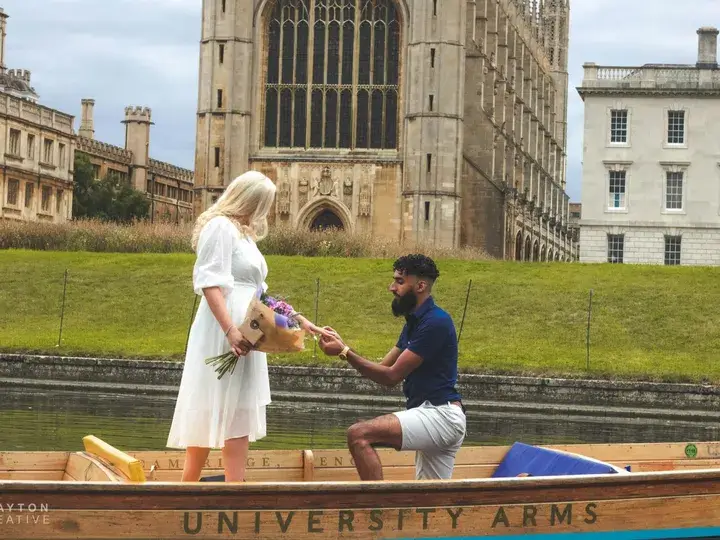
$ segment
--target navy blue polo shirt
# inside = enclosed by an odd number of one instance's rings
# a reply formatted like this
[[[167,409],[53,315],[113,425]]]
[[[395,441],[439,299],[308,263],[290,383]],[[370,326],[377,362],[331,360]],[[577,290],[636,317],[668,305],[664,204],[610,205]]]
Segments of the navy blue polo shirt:
[[[405,378],[402,388],[406,398],[406,408],[411,409],[429,400],[434,406],[460,400],[460,395],[456,389],[458,368],[458,352],[456,331],[451,316],[435,304],[431,296],[411,314],[406,316],[406,321],[396,346],[402,350],[408,349],[422,358],[424,362]]]

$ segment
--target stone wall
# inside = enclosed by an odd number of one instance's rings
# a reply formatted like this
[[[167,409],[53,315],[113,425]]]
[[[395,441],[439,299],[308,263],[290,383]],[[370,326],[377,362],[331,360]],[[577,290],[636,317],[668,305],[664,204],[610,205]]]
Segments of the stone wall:
[[[574,414],[603,413],[614,407],[612,414],[636,417],[644,416],[711,417],[720,407],[720,387],[703,385],[505,376],[462,374],[458,380],[464,403],[473,408],[538,411],[563,410]],[[133,392],[175,394],[182,374],[182,363],[155,361],[77,358],[0,354],[0,385],[39,387],[70,388],[112,392],[114,385],[124,385],[124,390]],[[402,388],[383,388],[361,377],[353,370],[342,368],[271,366],[269,367],[272,393],[284,399],[360,402],[381,401],[402,406]]]
[[[402,168],[398,162],[347,161],[326,159],[309,161],[252,161],[251,167],[264,173],[276,183],[277,191],[272,219],[274,223],[280,223],[308,230],[316,217],[324,210],[330,210],[338,217],[346,230],[371,233],[380,239],[393,240],[400,236],[401,214],[400,192],[401,188]]]
[[[541,250],[514,250],[514,238],[530,236],[530,245],[553,245],[559,260],[569,260],[575,253],[567,230],[569,198],[565,192],[565,147],[567,64],[567,3],[528,4],[511,0],[479,0],[468,4],[468,29],[466,39],[466,56],[463,149],[466,164],[475,168],[480,174],[464,174],[463,197],[469,197],[470,201],[463,201],[462,238],[496,256],[532,261],[539,261]]]
[[[482,246],[491,256],[502,258],[506,255],[503,247],[506,218],[503,192],[493,183],[469,160],[465,158],[463,167],[462,186],[462,212],[461,243],[465,245]]]

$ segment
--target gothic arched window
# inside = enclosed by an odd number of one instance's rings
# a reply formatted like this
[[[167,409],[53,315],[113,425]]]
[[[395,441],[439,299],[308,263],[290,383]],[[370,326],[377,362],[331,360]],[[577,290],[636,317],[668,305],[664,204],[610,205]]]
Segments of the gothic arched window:
[[[269,147],[368,149],[393,149],[397,147],[400,32],[400,22],[394,0],[275,0],[268,6],[266,54],[267,67],[264,92],[264,146]]]

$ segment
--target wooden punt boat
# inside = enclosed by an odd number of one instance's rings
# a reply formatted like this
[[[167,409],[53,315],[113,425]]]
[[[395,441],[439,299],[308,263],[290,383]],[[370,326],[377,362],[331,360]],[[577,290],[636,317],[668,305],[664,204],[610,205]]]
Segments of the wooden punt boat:
[[[248,458],[248,482],[239,484],[215,482],[179,483],[184,453],[171,451],[122,452],[94,436],[87,436],[81,452],[0,452],[0,538],[27,539],[103,539],[118,538],[153,539],[224,538],[260,539],[393,538],[471,538],[530,535],[542,538],[576,536],[629,539],[720,538],[720,442],[571,445],[544,448],[586,456],[618,467],[620,472],[604,474],[492,478],[511,449],[505,446],[465,446],[459,454],[454,479],[447,481],[414,481],[413,453],[380,450],[386,480],[382,482],[359,482],[347,450],[253,450]],[[211,452],[204,475],[222,474],[220,452]]]

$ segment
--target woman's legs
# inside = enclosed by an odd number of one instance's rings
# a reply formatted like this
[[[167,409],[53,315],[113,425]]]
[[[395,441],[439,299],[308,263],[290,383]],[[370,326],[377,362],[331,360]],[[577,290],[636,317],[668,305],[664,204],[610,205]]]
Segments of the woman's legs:
[[[195,447],[188,447],[186,450],[186,454],[182,477],[182,482],[198,482],[204,465],[207,460],[210,450],[209,448]]]
[[[225,445],[222,450],[222,456],[225,473],[225,482],[243,482],[244,480],[249,445],[249,438],[246,436],[244,437],[229,439],[225,441]]]

